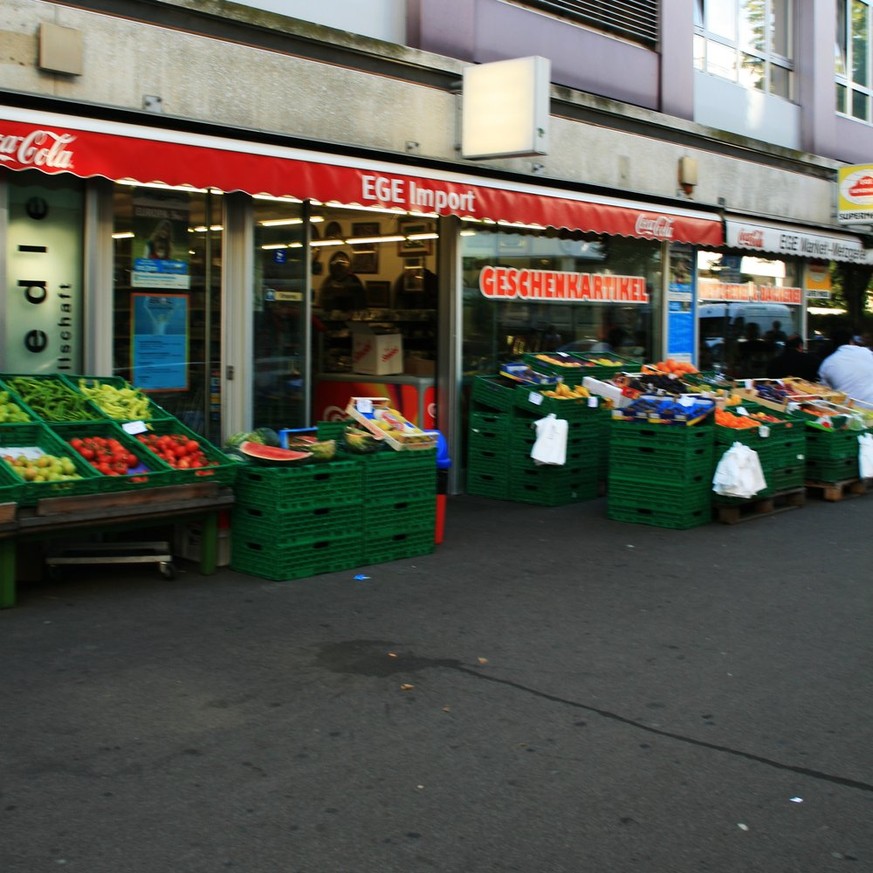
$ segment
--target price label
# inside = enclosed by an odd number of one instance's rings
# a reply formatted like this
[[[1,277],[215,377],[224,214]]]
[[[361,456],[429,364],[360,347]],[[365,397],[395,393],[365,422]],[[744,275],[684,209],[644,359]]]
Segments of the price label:
[[[599,406],[599,396],[595,395],[588,396],[588,407],[594,408]]]
[[[144,421],[141,420],[137,421],[133,421],[122,424],[122,428],[127,434],[134,435],[139,434],[147,431],[148,429]]]
[[[540,392],[536,391],[533,391],[529,393],[528,399],[530,403],[538,406],[543,404],[544,398]]]
[[[372,398],[358,398],[356,401],[356,410],[362,414],[367,415],[372,414],[373,410]]]

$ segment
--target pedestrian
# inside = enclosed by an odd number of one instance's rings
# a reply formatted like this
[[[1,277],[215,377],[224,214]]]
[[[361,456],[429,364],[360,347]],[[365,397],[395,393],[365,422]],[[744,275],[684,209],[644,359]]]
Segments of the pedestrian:
[[[873,351],[866,347],[857,345],[850,330],[839,328],[832,335],[833,352],[824,359],[819,369],[819,377],[822,382],[840,392],[844,393],[865,407],[873,409]]]
[[[792,334],[786,338],[783,351],[768,362],[766,373],[767,377],[776,379],[792,376],[813,382],[817,380],[818,376],[819,362],[817,358],[805,351],[803,338],[796,334]]]
[[[787,339],[786,333],[782,330],[781,321],[777,320],[772,322],[772,327],[765,335],[766,340],[772,343],[785,343]]]

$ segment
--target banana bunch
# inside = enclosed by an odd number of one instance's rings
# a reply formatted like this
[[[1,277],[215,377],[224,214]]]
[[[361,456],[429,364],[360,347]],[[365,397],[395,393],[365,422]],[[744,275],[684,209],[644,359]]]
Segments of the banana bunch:
[[[540,392],[545,396],[555,399],[564,399],[575,400],[587,398],[591,395],[588,389],[581,385],[569,386],[565,383],[559,382],[555,389],[547,389]]]
[[[140,390],[129,386],[118,388],[107,382],[98,382],[90,385],[87,379],[79,379],[79,390],[103,411],[110,418],[127,421],[144,420],[151,418],[150,402],[148,397]]]

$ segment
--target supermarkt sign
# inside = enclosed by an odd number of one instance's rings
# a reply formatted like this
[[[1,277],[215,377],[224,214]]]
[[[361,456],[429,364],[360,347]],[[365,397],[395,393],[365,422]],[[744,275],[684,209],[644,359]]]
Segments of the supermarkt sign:
[[[873,164],[862,164],[842,167],[838,169],[838,194],[837,215],[839,223],[846,224],[862,224],[873,223]]]

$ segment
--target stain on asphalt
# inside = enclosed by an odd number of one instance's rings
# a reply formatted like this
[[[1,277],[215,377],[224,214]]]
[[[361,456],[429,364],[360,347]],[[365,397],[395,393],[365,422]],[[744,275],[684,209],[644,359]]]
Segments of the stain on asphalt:
[[[449,669],[489,682],[512,688],[548,701],[586,711],[618,723],[652,734],[758,763],[766,766],[842,786],[873,793],[873,784],[812,769],[784,763],[766,757],[657,728],[607,710],[555,695],[483,671],[482,665],[471,666],[458,659],[421,657],[407,651],[395,642],[379,640],[352,640],[322,645],[316,657],[316,664],[331,672],[376,677],[386,677],[402,673],[417,673],[426,669]]]

